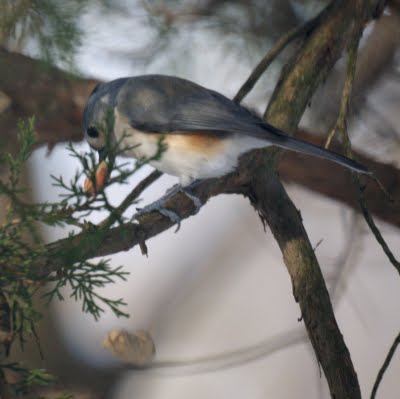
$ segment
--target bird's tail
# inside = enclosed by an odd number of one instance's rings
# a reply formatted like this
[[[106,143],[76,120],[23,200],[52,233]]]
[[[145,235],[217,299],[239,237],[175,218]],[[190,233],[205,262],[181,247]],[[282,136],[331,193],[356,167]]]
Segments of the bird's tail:
[[[357,172],[365,174],[371,174],[371,172],[364,166],[357,162],[342,155],[301,140],[293,138],[288,136],[282,131],[269,124],[265,124],[263,127],[269,132],[273,133],[273,137],[272,144],[282,148],[314,156],[332,161]],[[268,138],[270,141],[271,136]]]

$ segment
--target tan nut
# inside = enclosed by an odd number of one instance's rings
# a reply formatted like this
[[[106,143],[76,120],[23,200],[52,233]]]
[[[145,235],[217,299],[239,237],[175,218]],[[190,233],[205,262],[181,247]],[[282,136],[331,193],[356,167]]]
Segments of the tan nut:
[[[90,178],[86,178],[84,184],[84,190],[87,194],[89,196],[94,196],[103,189],[104,186],[109,176],[108,165],[106,161],[102,161],[98,166],[95,173],[95,186],[94,186],[92,181]]]

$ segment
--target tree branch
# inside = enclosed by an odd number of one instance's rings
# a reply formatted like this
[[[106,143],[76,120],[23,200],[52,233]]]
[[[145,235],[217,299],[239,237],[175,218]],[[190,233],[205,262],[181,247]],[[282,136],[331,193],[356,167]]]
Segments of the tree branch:
[[[338,327],[328,293],[315,254],[302,224],[301,217],[274,172],[275,158],[265,158],[258,162],[258,169],[254,171],[253,197],[252,202],[260,213],[261,218],[268,223],[281,249],[285,263],[292,280],[294,297],[299,303],[306,328],[311,342],[328,382],[332,398],[361,398],[357,376],[353,367],[349,352]],[[362,2],[337,1],[332,3],[330,10],[299,51],[293,58],[291,63],[284,71],[271,99],[265,115],[272,124],[286,131],[294,131],[318,84],[325,79],[329,71],[340,56],[350,37],[357,19]]]
[[[385,373],[390,364],[398,345],[400,344],[400,332],[396,337],[390,349],[380,370],[379,371],[371,393],[371,399],[375,399],[377,391]]]

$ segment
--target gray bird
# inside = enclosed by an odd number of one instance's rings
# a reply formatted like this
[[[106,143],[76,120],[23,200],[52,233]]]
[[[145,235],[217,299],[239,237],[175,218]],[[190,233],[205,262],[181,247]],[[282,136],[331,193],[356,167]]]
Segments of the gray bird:
[[[104,150],[106,142],[105,133],[98,128],[103,124],[107,109],[113,109],[115,120],[112,141],[117,142],[125,135],[120,145],[125,148],[131,148],[126,155],[139,159],[147,159],[152,157],[158,152],[160,139],[166,144],[166,148],[159,159],[149,162],[152,166],[161,171],[178,177],[182,186],[187,186],[199,179],[220,177],[234,171],[238,164],[239,157],[250,150],[274,145],[286,149],[330,160],[359,173],[370,173],[364,166],[344,156],[288,136],[282,131],[269,124],[253,113],[219,93],[183,79],[171,76],[155,75],[146,75],[134,77],[122,78],[97,86],[91,94],[84,111],[83,124],[85,135],[89,145],[101,153],[101,157],[105,158]]]

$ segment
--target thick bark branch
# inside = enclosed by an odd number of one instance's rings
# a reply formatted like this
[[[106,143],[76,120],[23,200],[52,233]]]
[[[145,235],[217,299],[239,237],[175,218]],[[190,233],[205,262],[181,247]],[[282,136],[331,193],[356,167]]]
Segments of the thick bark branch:
[[[293,294],[300,307],[303,320],[318,360],[321,365],[327,379],[332,398],[361,398],[357,377],[351,361],[350,355],[336,322],[329,296],[317,259],[302,223],[301,215],[288,196],[272,168],[268,168],[267,173],[255,173],[256,178],[252,187],[253,193],[252,202],[260,214],[262,219],[268,224],[281,249],[286,266],[291,277],[293,288]]]
[[[309,338],[326,377],[332,398],[361,398],[360,388],[350,355],[336,321],[326,286],[316,257],[303,226],[301,216],[285,191],[279,180],[273,172],[274,159],[265,158],[258,162],[259,169],[254,172],[255,179],[252,185],[253,197],[252,201],[260,213],[262,219],[267,222],[281,249],[285,263],[292,280],[294,296],[299,303]],[[294,131],[317,86],[324,80],[351,38],[354,23],[360,23],[359,18],[364,15],[363,2],[336,1],[329,10],[318,27],[303,45],[281,77],[265,115],[271,123],[288,131]]]

